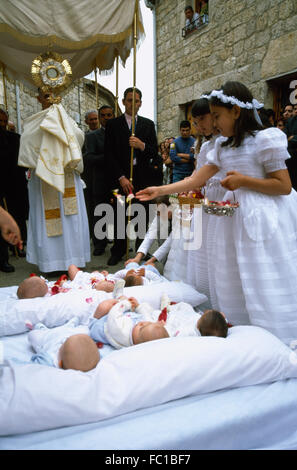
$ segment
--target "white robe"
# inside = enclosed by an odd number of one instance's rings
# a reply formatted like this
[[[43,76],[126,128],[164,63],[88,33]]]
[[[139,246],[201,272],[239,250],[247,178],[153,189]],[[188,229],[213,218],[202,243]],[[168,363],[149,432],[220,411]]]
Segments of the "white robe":
[[[83,191],[82,182],[78,174],[83,169],[81,153],[81,146],[83,142],[83,134],[76,124],[67,114],[61,105],[52,105],[51,107],[32,116],[25,121],[23,134],[21,137],[19,157],[19,165],[32,169],[28,184],[29,202],[29,219],[28,228],[27,259],[29,263],[36,264],[42,272],[62,271],[67,270],[70,264],[75,264],[80,267],[85,267],[86,262],[90,261],[90,239],[88,221]],[[44,213],[44,206],[41,189],[41,179],[57,189],[59,196],[63,234],[51,237],[47,236]],[[74,177],[78,212],[73,215],[64,215],[62,197],[65,188],[64,171],[66,167],[75,169]]]
[[[55,271],[67,271],[70,264],[74,264],[80,267],[85,267],[86,263],[90,261],[90,242],[89,229],[84,197],[82,183],[79,175],[75,174],[75,185],[78,208],[78,214],[65,216],[62,209],[61,214],[63,229],[63,235],[52,237],[47,237],[44,213],[43,202],[41,194],[41,181],[33,172],[31,178],[28,182],[29,206],[30,206],[29,215],[27,246],[27,261],[38,266],[40,270],[45,273]],[[59,192],[60,207],[62,207],[62,196]]]

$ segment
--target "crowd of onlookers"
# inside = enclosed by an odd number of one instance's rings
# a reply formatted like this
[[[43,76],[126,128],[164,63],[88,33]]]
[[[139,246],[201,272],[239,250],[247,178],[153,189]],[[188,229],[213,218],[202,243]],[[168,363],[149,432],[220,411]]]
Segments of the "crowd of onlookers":
[[[285,132],[286,125],[289,119],[297,115],[297,103],[295,104],[287,103],[282,109],[278,118],[277,119],[273,109],[267,108],[261,108],[259,112],[264,127],[276,127]]]

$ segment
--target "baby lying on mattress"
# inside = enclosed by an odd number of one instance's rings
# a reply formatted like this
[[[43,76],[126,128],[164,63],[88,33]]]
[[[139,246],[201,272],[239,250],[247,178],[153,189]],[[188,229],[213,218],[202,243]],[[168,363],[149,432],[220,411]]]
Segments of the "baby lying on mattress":
[[[97,346],[93,340],[89,337],[89,328],[85,325],[81,325],[78,317],[74,317],[68,322],[62,326],[49,329],[43,323],[37,323],[34,328],[28,334],[28,340],[36,354],[32,355],[31,362],[67,369],[79,370],[86,372],[95,368],[100,358]]]
[[[100,272],[96,271],[90,273],[81,271],[78,267],[73,264],[68,267],[68,277],[65,275],[61,276],[56,282],[49,282],[41,276],[40,277],[33,274],[20,283],[17,292],[18,299],[25,299],[48,296],[63,292],[67,292],[71,289],[92,288],[109,293],[114,291],[116,280],[124,280],[126,287],[142,285],[146,285],[153,282],[159,282],[165,279],[158,271],[155,267],[149,265],[140,267],[137,263],[130,263],[126,268],[119,271],[114,274],[111,274],[104,270]]]
[[[118,349],[153,340],[171,337],[182,336],[210,336],[227,337],[228,325],[225,316],[220,312],[213,310],[197,313],[190,304],[184,302],[176,303],[171,302],[165,293],[161,300],[161,310],[155,310],[152,306],[147,303],[139,304],[135,298],[125,298],[105,300],[98,307],[89,322],[90,334],[95,341],[109,344]]]
[[[23,333],[28,331],[26,324],[27,322],[34,325],[41,322],[50,328],[56,327],[64,324],[75,316],[79,317],[81,324],[87,324],[89,318],[95,311],[99,303],[106,299],[111,298],[112,294],[101,291],[86,289],[80,290],[71,290],[68,292],[47,297],[17,300],[9,298],[9,299],[0,303],[0,337],[10,335]]]
[[[33,362],[62,368],[80,370],[85,372],[95,368],[101,358],[97,348],[101,343],[110,345],[117,349],[160,339],[178,336],[211,336],[226,337],[228,330],[227,321],[222,313],[212,310],[199,314],[189,304],[182,302],[175,304],[169,301],[168,295],[162,295],[161,310],[155,310],[147,303],[139,304],[136,299],[123,296],[119,299],[109,299],[101,302],[89,320],[89,326],[81,325],[77,316],[61,327],[49,329],[39,322],[28,334],[28,339],[33,349],[36,353],[32,358]]]

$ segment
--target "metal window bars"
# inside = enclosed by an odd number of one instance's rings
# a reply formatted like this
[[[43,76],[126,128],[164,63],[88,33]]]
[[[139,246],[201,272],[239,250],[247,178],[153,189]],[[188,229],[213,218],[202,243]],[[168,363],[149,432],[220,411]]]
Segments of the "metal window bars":
[[[199,17],[192,21],[184,27],[182,29],[182,37],[184,38],[188,36],[191,33],[196,30],[198,30],[202,28],[209,23],[209,15],[207,14],[202,14],[204,15],[199,15]]]

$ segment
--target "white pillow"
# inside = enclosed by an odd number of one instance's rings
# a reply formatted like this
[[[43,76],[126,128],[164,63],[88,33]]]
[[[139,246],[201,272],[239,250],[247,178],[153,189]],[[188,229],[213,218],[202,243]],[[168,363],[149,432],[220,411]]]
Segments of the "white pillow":
[[[146,343],[113,352],[100,361],[95,370],[86,373],[70,370],[64,371],[60,369],[34,364],[20,366],[12,363],[3,366],[0,375],[0,435],[5,435],[30,432],[103,420],[139,409],[156,405],[186,396],[212,392],[217,390],[272,382],[297,376],[297,355],[282,342],[266,330],[252,326],[238,326],[230,329],[227,339],[212,337],[185,337],[165,339]]]
[[[162,294],[167,293],[171,301],[178,302],[184,302],[189,303],[193,308],[207,301],[207,296],[199,292],[193,287],[190,285],[180,281],[165,281],[158,283],[154,283],[142,286],[137,286],[124,288],[124,295],[128,297],[135,297],[140,302],[147,302],[155,309],[159,309]]]

